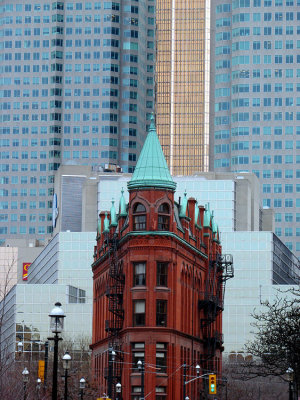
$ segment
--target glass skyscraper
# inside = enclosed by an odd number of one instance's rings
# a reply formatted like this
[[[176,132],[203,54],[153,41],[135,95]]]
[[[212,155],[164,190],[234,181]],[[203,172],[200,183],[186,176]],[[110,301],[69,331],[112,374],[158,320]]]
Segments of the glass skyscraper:
[[[212,11],[212,24],[215,30],[212,39],[212,50],[211,62],[214,77],[211,88],[211,96],[214,101],[214,113],[211,118],[212,131],[210,152],[211,168],[217,171],[245,171],[254,172],[260,179],[263,206],[275,208],[275,233],[299,258],[300,252],[300,23],[299,0],[236,0],[229,2],[217,0]]]
[[[1,28],[0,101],[1,106],[0,125],[0,241],[7,237],[27,235],[43,239],[52,232],[52,207],[54,172],[62,164],[92,165],[96,168],[112,164],[120,165],[124,172],[132,172],[146,134],[147,122],[153,109],[155,46],[155,4],[154,0],[86,1],[54,1],[50,2],[1,0],[0,7]]]
[[[208,149],[209,133],[209,91],[210,73],[209,68],[210,46],[210,0],[194,0],[190,1],[182,0],[157,0],[156,33],[157,54],[156,65],[156,119],[157,131],[171,174],[179,174],[190,175],[198,171],[208,171],[208,161],[209,153]]]

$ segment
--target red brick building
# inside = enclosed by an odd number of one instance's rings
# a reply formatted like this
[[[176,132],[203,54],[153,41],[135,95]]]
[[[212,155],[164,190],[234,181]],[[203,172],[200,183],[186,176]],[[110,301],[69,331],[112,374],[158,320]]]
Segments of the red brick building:
[[[115,386],[119,381],[122,385],[122,400],[139,400],[144,397],[149,400],[171,400],[183,399],[185,395],[194,400],[207,397],[207,374],[214,371],[221,380],[222,329],[221,316],[226,275],[226,266],[221,255],[218,228],[208,207],[199,206],[196,200],[185,195],[178,203],[173,200],[176,186],[169,172],[154,126],[153,121],[131,180],[128,184],[129,202],[127,206],[122,193],[118,214],[113,203],[110,212],[100,214],[93,268],[94,278],[93,340],[92,344],[94,373],[99,384],[99,397],[105,393],[114,399],[120,397],[116,392]],[[196,365],[200,365],[201,378],[193,380],[196,376]]]

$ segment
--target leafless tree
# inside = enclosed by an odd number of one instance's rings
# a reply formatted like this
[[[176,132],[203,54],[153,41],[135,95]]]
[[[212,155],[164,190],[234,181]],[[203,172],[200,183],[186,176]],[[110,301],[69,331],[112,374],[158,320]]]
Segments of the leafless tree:
[[[13,360],[10,353],[8,340],[4,336],[3,329],[7,315],[7,307],[8,295],[11,288],[16,283],[17,279],[16,272],[17,274],[16,264],[17,260],[13,249],[9,248],[10,249],[5,248],[6,252],[2,251],[1,254],[3,257],[1,260],[0,270],[1,268],[0,277],[0,398],[7,398],[1,394],[5,392],[6,381],[7,375],[11,368],[13,363]],[[7,257],[8,249],[11,257]]]
[[[244,380],[240,374],[244,366],[245,361],[242,355],[240,353],[239,357],[234,357],[223,362],[223,381],[218,383],[219,399],[230,400],[288,400],[288,384],[278,377],[268,376],[270,377],[259,377],[249,380]]]
[[[288,387],[287,382],[288,378],[286,372],[290,367],[294,371],[293,378],[293,386],[296,394],[300,381],[300,288],[295,288],[280,293],[272,303],[268,301],[264,303],[265,309],[261,313],[253,312],[255,335],[254,340],[250,342],[246,345],[246,351],[247,357],[240,359],[236,358],[238,362],[230,366],[230,370],[228,384],[233,385],[236,395],[243,386],[248,393],[251,385],[250,398],[257,398],[263,388],[265,394],[261,395],[261,399],[287,399],[287,393]],[[251,391],[255,389],[255,384],[260,391],[254,396]],[[245,394],[237,398],[248,399]],[[254,382],[249,386],[250,379]]]

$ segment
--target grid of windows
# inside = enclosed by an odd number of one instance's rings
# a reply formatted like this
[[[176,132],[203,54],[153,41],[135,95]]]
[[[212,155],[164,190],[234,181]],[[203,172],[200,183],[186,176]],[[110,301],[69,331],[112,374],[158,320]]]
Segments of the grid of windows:
[[[155,34],[155,9],[153,0],[146,0],[145,7],[138,4],[125,8],[121,18],[120,1],[102,3],[98,1],[69,3],[57,2],[38,5],[34,3],[12,4],[4,2],[1,31],[2,41],[0,75],[0,138],[1,148],[0,155],[1,187],[0,197],[7,198],[8,209],[4,198],[0,200],[0,211],[6,208],[10,212],[13,196],[17,219],[13,224],[0,218],[0,235],[33,234],[42,237],[51,234],[53,175],[61,164],[75,159],[78,164],[91,165],[120,164],[125,172],[132,172],[144,139],[153,107],[154,90]],[[44,182],[31,182],[31,177],[40,176]],[[36,210],[36,219],[30,220],[30,210]],[[10,189],[18,177],[18,188]],[[20,211],[26,215],[26,221],[21,221]],[[39,202],[41,188],[44,198]],[[20,222],[27,222],[20,230]],[[20,179],[27,179],[26,187],[22,188],[25,182]]]
[[[273,0],[262,2],[258,0],[250,0],[242,3],[236,1],[232,6],[219,0],[215,6],[215,33],[213,38],[214,50],[212,54],[216,74],[214,91],[214,132],[212,136],[214,147],[213,168],[218,171],[246,171],[255,173],[261,180],[261,194],[263,205],[267,207],[275,207],[277,212],[279,208],[288,207],[290,217],[275,220],[276,232],[280,235],[290,236],[288,246],[296,253],[299,241],[295,234],[292,220],[297,212],[296,172],[299,168],[300,158],[295,151],[300,133],[300,84],[297,79],[300,75],[300,58],[294,51],[300,48],[299,14],[296,2],[289,2]],[[227,137],[218,133],[229,131]],[[251,155],[244,152],[252,148]]]
[[[67,297],[66,302],[69,303],[85,303],[86,301],[86,291],[82,289],[69,285],[68,285],[66,289],[67,289]]]

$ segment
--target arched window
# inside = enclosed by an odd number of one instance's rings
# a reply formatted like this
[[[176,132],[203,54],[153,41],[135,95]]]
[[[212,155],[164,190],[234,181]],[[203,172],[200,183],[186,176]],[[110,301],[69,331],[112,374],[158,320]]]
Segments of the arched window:
[[[170,212],[169,205],[166,203],[164,203],[160,205],[158,209],[158,230],[164,231],[169,230],[170,222]]]
[[[135,205],[133,213],[133,228],[135,231],[139,231],[146,230],[146,208],[140,203],[139,203]]]

